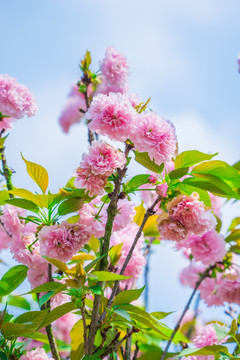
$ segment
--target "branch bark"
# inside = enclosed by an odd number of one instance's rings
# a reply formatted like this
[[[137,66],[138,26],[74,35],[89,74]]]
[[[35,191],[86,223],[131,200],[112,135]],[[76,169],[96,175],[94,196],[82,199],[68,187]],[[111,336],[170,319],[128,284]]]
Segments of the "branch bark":
[[[119,194],[121,187],[122,182],[127,170],[126,166],[122,169],[118,169],[118,176],[116,180],[115,179],[115,184],[114,189],[111,195],[111,200],[107,209],[107,220],[105,228],[105,232],[103,241],[101,249],[101,256],[108,252],[109,249],[111,233],[112,233],[113,223],[117,213],[117,203],[119,198]],[[88,342],[88,354],[91,355],[93,351],[94,346],[94,342],[97,329],[98,321],[99,310],[101,299],[101,295],[95,295],[92,315],[92,319],[90,324]],[[100,260],[99,270],[102,271],[106,270],[108,265],[107,254]],[[127,158],[132,146],[126,143],[125,150],[125,156],[127,160]],[[103,286],[103,282],[98,282],[98,286]]]

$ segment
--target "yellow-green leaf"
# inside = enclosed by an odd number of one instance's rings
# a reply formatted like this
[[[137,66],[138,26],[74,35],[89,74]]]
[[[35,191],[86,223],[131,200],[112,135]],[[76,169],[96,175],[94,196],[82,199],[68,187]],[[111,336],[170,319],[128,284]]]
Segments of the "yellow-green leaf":
[[[45,193],[47,189],[49,180],[48,174],[46,169],[40,165],[37,164],[29,161],[24,158],[22,154],[21,153],[22,158],[24,161],[27,167],[27,171],[30,176],[40,188],[41,189],[43,193]]]

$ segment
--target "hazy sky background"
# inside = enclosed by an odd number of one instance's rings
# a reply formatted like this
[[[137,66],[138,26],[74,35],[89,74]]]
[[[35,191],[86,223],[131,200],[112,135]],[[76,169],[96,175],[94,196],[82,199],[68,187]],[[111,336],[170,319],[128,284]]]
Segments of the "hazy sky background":
[[[32,190],[37,190],[32,181],[26,174],[24,164],[20,157],[20,150],[27,159],[41,164],[48,169],[50,177],[50,187],[53,192],[66,183],[81,160],[81,154],[87,148],[85,125],[74,126],[68,135],[63,134],[58,124],[58,118],[72,82],[79,77],[78,63],[87,49],[91,51],[93,60],[93,69],[97,70],[99,60],[103,58],[106,46],[112,45],[120,52],[126,55],[131,68],[130,91],[137,93],[143,101],[151,97],[151,108],[172,121],[176,126],[180,151],[194,149],[212,153],[219,152],[219,158],[232,163],[239,160],[239,126],[240,108],[239,99],[240,77],[238,73],[237,56],[240,49],[240,2],[236,0],[181,0],[137,0],[90,0],[86,1],[74,0],[0,0],[1,27],[0,34],[1,55],[0,60],[0,72],[9,74],[28,86],[38,100],[39,110],[35,118],[18,120],[14,125],[14,129],[7,141],[7,156],[9,165],[16,171],[14,182],[17,187],[27,186]],[[166,243],[153,252],[150,279],[150,310],[172,311],[182,308],[190,291],[180,288],[177,278],[177,270],[183,267],[184,260]],[[226,225],[234,214],[228,210],[224,212]],[[130,172],[130,176],[142,169],[136,166]],[[206,316],[210,318],[216,314],[210,310]]]

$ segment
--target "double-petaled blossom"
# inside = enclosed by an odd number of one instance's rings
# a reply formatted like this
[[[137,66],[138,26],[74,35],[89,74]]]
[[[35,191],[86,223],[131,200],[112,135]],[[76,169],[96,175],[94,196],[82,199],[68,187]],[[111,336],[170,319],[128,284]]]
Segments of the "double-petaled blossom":
[[[60,224],[57,224],[49,226],[44,226],[38,234],[38,237],[40,245],[40,254],[48,257],[58,259],[65,262],[71,259],[73,255],[77,253],[84,245],[89,239],[91,235],[89,227],[85,225],[81,224],[69,224],[66,220]]]
[[[84,153],[82,157],[82,161],[79,166],[76,170],[75,175],[76,177],[75,182],[75,186],[79,188],[86,188],[89,192],[90,196],[97,195],[101,194],[109,176],[118,168],[123,169],[126,162],[126,158],[124,154],[120,151],[115,149],[107,143],[98,141],[94,141],[92,145],[89,149],[89,154]]]
[[[25,354],[27,355],[22,355],[19,360],[54,360],[53,358],[49,358],[46,353],[44,349],[42,348],[36,348],[35,350],[29,351]]]
[[[171,122],[166,120],[155,113],[149,111],[137,115],[134,119],[131,129],[131,134],[130,139],[134,144],[136,149],[141,152],[148,152],[149,157],[153,160],[158,164],[169,162],[175,154],[177,141],[175,132],[175,128]]]
[[[138,241],[131,258],[125,270],[123,275],[131,277],[120,282],[120,286],[123,290],[126,287],[131,288],[139,277],[141,273],[142,269],[146,262],[142,252],[143,243],[145,238],[141,235]],[[134,239],[136,235],[139,228],[135,223],[130,223],[123,229],[119,231],[113,233],[111,237],[110,244],[112,246],[117,245],[122,243],[121,256],[116,265],[118,269],[117,272],[119,273],[122,267],[131,248]]]
[[[100,68],[102,75],[102,79],[105,90],[105,94],[107,91],[118,92],[122,92],[127,90],[127,82],[129,71],[129,66],[125,57],[125,56],[116,51],[113,47],[108,47],[105,52],[105,56],[100,63]]]
[[[226,249],[226,244],[223,236],[219,234],[214,230],[212,230],[205,233],[201,236],[194,235],[190,235],[184,242],[184,246],[190,249],[193,256],[196,261],[200,261],[206,265],[214,265],[216,262],[221,261],[226,254],[227,250]]]
[[[78,86],[74,84],[65,104],[62,110],[62,112],[59,118],[59,122],[62,129],[65,133],[68,133],[71,126],[76,123],[79,123],[83,116],[84,116],[84,112],[86,111],[86,103],[84,94],[83,94],[78,91]]]
[[[101,135],[107,135],[110,139],[118,141],[124,141],[128,139],[133,125],[133,120],[137,113],[129,99],[125,96],[119,93],[110,93],[109,95],[99,94],[94,97],[89,109],[86,114],[86,118],[91,121],[88,126],[90,130],[97,133]]]
[[[6,74],[0,74],[0,111],[3,115],[12,117],[10,118],[18,119],[23,118],[26,114],[26,116],[30,117],[34,115],[37,109],[36,102],[29,90],[25,85],[19,84],[15,78],[13,78]]]
[[[193,234],[200,235],[208,231],[213,229],[216,225],[216,220],[211,210],[206,208],[203,202],[199,200],[199,195],[195,192],[191,195],[179,195],[167,204],[168,215],[164,214],[159,216],[158,223],[158,227],[160,234],[164,240],[171,240],[180,241],[184,239],[184,231],[185,233],[185,239],[189,235]]]

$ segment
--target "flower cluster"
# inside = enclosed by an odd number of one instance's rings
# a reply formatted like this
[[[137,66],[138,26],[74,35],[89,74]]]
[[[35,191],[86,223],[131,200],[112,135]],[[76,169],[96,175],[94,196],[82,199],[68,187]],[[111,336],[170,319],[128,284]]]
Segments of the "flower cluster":
[[[37,349],[27,352],[27,354],[26,355],[22,355],[20,358],[20,360],[54,360],[53,358],[49,358],[44,350],[45,349],[39,348],[35,348]]]
[[[119,53],[112,47],[108,47],[106,50],[104,59],[100,63],[100,68],[102,75],[102,83],[100,86],[100,91],[105,93],[114,92],[123,92],[127,90],[127,82],[129,71],[129,67],[125,56]]]
[[[103,189],[107,182],[108,177],[118,168],[123,169],[125,165],[126,161],[125,155],[120,151],[115,149],[111,146],[105,142],[95,141],[90,148],[88,154],[84,153],[80,165],[76,170],[75,186],[79,188],[86,188],[89,192],[90,196],[98,195],[101,194]]]
[[[41,255],[46,256],[53,258],[58,259],[65,262],[71,259],[73,255],[77,253],[84,245],[89,239],[91,235],[89,227],[82,224],[70,224],[65,221],[60,224],[53,225],[49,226],[45,226],[39,231],[38,237],[40,244],[40,251]]]
[[[19,84],[15,78],[13,78],[6,74],[0,74],[0,111],[3,117],[0,122],[0,130],[12,128],[11,122],[17,119],[23,118],[26,114],[26,116],[30,117],[34,115],[37,109],[36,102],[29,90],[25,85]]]
[[[189,235],[193,234],[200,235],[212,229],[216,226],[216,220],[211,210],[206,209],[203,202],[199,201],[199,196],[196,192],[191,195],[180,195],[175,198],[167,204],[168,215],[165,213],[161,215],[158,220],[158,227],[161,237],[166,240],[171,240],[180,241],[184,239]]]
[[[86,105],[85,98],[84,94],[80,93],[78,90],[78,86],[74,84],[70,92],[59,119],[59,123],[62,129],[65,133],[68,133],[71,126],[76,123],[79,123],[81,119],[84,115],[84,113],[86,110]]]

